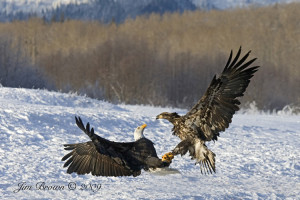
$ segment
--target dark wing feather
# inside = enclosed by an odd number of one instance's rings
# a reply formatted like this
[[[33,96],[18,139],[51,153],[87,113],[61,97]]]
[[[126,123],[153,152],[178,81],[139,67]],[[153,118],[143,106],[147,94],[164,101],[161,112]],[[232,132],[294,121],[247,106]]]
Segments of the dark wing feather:
[[[125,152],[132,148],[136,144],[133,142],[116,142],[108,140],[99,136],[94,133],[94,129],[92,127],[90,130],[90,125],[88,122],[85,127],[80,117],[75,117],[76,123],[79,128],[90,137],[90,138],[94,143],[97,148],[98,151],[102,154],[113,156],[112,154],[115,152],[121,152],[119,153]]]
[[[137,176],[141,174],[141,169],[146,169],[150,167],[165,167],[167,164],[158,159],[153,142],[145,138],[140,139],[135,142],[131,142],[123,143],[110,141],[95,134],[93,128],[90,128],[89,122],[85,127],[80,117],[75,117],[77,126],[90,137],[91,141],[86,143],[74,144],[69,144],[65,145],[65,150],[71,150],[71,152],[64,156],[61,160],[66,161],[64,167],[68,167],[67,173],[71,173],[75,172],[79,174],[83,174],[92,173],[92,175],[101,176],[131,176],[129,175]]]
[[[123,143],[110,141],[95,134],[93,129],[88,122],[85,128],[80,117],[75,117],[77,126],[84,132],[89,136],[92,141],[86,143],[74,144],[70,144],[64,145],[66,150],[71,150],[71,152],[66,155],[62,158],[63,161],[67,160],[63,167],[68,167],[67,173],[71,173],[75,172],[79,174],[83,174],[92,173],[92,175],[101,176],[129,176],[131,175],[136,176],[141,173],[140,169],[141,167],[139,162],[135,162],[135,160],[130,159],[132,149],[134,149],[135,143],[131,142]]]
[[[87,143],[72,144],[68,144],[64,145],[66,150],[71,150],[71,152],[66,155],[61,159],[66,162],[63,167],[68,167],[67,173],[71,174],[71,173],[75,172],[78,174],[86,174],[90,173],[96,176],[130,176],[135,174],[140,173],[140,170],[135,171],[130,169],[126,165],[126,161],[122,160],[122,158],[118,157],[115,159],[106,155],[99,153],[95,146],[93,142],[85,142]]]
[[[240,102],[237,98],[242,96],[246,89],[250,81],[250,79],[257,70],[258,66],[253,67],[249,67],[257,58],[252,59],[244,64],[250,53],[250,51],[243,57],[239,60],[238,60],[241,53],[241,47],[232,62],[232,50],[229,57],[229,58],[225,67],[222,73],[218,78],[215,75],[210,85],[203,96],[184,117],[187,121],[185,123],[191,126],[195,126],[201,130],[199,134],[201,138],[207,141],[213,140],[217,140],[220,131],[224,131],[228,127],[231,122],[233,114],[239,109],[238,104],[239,106]]]

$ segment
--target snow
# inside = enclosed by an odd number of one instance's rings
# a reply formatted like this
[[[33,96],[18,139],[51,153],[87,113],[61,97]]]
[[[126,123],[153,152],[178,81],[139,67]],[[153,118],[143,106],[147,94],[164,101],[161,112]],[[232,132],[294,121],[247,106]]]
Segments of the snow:
[[[222,10],[235,8],[238,7],[243,8],[241,7],[246,7],[250,5],[259,6],[264,6],[276,4],[286,4],[294,2],[300,2],[299,0],[213,0],[215,1],[207,0],[191,0],[196,6],[200,7],[205,6],[209,6],[218,9]]]
[[[5,0],[1,0],[0,5],[0,10],[8,12],[8,13],[13,12],[21,11],[26,12],[41,12],[44,8],[44,10],[58,7],[64,4],[75,4],[73,3],[79,4],[83,3],[87,3],[91,0]]]
[[[85,123],[90,122],[96,133],[108,139],[116,141],[133,141],[133,132],[136,127],[146,123],[145,136],[154,141],[159,156],[171,150],[180,140],[171,134],[172,125],[165,120],[155,120],[155,116],[164,111],[176,111],[183,115],[185,110],[147,106],[127,105],[116,105],[74,94],[66,94],[41,90],[0,87],[0,199],[137,199],[297,199],[300,195],[300,153],[299,149],[300,125],[300,115],[250,114],[236,114],[230,127],[222,133],[217,142],[208,143],[208,147],[216,154],[216,163],[217,173],[212,175],[201,175],[199,166],[195,166],[188,156],[176,157],[171,165],[172,169],[177,169],[181,173],[173,173],[163,176],[153,173],[143,171],[139,177],[94,177],[90,175],[81,176],[74,174],[68,175],[61,159],[67,152],[63,148],[63,144],[70,143],[78,143],[88,141],[88,137],[75,126],[74,115],[80,116]],[[24,190],[17,191],[22,184]]]
[[[5,11],[8,13],[21,11],[26,12],[35,12],[39,13],[43,10],[59,7],[60,5],[74,4],[88,3],[93,1],[91,0],[0,0],[0,11]],[[268,5],[278,3],[283,3],[300,2],[300,0],[250,0],[252,1],[246,0],[217,0],[213,1],[207,0],[192,0],[190,1],[199,7],[208,7],[206,6],[212,7],[223,10],[238,7],[244,7],[250,5]],[[123,5],[125,10],[133,6],[131,0],[114,0]],[[150,0],[145,0],[142,2],[137,2],[136,0],[135,4],[139,3],[146,5],[150,3]]]

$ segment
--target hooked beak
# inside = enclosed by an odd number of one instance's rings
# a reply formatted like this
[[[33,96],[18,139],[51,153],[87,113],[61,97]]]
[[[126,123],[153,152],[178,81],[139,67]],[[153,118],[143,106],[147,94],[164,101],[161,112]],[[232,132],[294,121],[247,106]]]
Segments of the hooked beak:
[[[162,119],[163,117],[161,114],[156,116],[156,121],[158,119]]]
[[[140,127],[143,129],[147,127],[147,126],[148,125],[144,124]]]

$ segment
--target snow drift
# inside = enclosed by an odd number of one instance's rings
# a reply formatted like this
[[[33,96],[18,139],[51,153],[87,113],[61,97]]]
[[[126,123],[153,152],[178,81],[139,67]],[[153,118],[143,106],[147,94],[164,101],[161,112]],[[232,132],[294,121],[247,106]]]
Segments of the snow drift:
[[[176,111],[183,115],[185,110],[144,106],[115,105],[74,94],[65,94],[42,90],[20,89],[0,87],[0,198],[5,199],[88,199],[92,198],[111,199],[229,199],[235,198],[250,199],[297,199],[300,195],[300,154],[299,150],[300,124],[299,116],[291,115],[236,114],[231,125],[226,131],[221,133],[218,141],[208,143],[209,148],[216,153],[216,163],[217,173],[212,175],[201,175],[200,170],[188,156],[176,157],[170,167],[182,172],[162,176],[152,173],[143,171],[141,175],[135,178],[131,177],[94,177],[90,175],[81,176],[74,174],[68,175],[61,159],[66,153],[62,145],[66,143],[76,143],[88,141],[88,137],[75,126],[74,115],[80,116],[84,122],[89,122],[94,127],[96,133],[110,140],[119,141],[133,141],[133,132],[136,127],[145,123],[149,125],[144,131],[145,136],[154,142],[159,156],[171,150],[180,140],[171,134],[172,125],[166,121],[156,121],[155,116],[163,111]]]

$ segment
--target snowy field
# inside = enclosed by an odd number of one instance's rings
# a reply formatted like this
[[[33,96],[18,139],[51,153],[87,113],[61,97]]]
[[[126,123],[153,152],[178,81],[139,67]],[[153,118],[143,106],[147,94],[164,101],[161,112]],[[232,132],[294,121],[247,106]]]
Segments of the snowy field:
[[[89,138],[75,126],[74,116],[79,115],[86,124],[88,120],[95,129],[96,133],[108,139],[116,141],[133,141],[133,132],[136,127],[145,123],[149,125],[144,132],[146,136],[154,142],[159,156],[171,150],[180,140],[171,134],[171,124],[162,120],[155,120],[155,116],[163,111],[177,111],[182,115],[185,110],[144,106],[115,105],[72,94],[65,94],[40,90],[17,89],[0,87],[0,199],[146,199],[300,199],[300,116],[290,115],[236,114],[230,127],[224,132],[216,143],[208,143],[209,148],[216,153],[216,165],[217,173],[212,175],[201,175],[200,170],[187,156],[174,158],[171,167],[179,170],[181,174],[171,174],[163,176],[143,171],[141,175],[135,178],[131,177],[94,177],[90,175],[81,176],[67,174],[61,159],[67,152],[63,148],[63,144],[85,142]],[[18,190],[23,183],[23,190]]]

